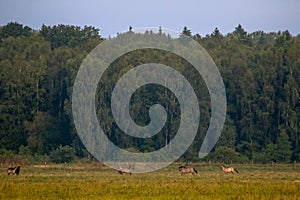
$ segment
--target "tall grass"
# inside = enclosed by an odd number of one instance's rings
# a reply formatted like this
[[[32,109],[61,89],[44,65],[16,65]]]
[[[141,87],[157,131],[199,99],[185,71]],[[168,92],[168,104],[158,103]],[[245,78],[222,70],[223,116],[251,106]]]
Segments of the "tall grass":
[[[181,199],[269,199],[299,199],[300,195],[300,166],[294,165],[266,166],[252,166],[244,165],[236,166],[239,170],[241,174],[223,174],[219,166],[195,166],[200,174],[196,175],[189,175],[181,176],[176,165],[152,173],[127,175],[120,175],[114,170],[103,167],[100,165],[85,165],[67,165],[29,166],[22,167],[20,176],[5,175],[6,168],[1,168],[0,183],[0,199],[76,199]]]

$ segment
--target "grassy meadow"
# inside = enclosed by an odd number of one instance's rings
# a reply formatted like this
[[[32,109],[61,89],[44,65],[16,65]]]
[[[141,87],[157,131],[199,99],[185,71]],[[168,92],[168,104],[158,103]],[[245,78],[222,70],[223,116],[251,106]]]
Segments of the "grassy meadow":
[[[198,175],[187,175],[181,176],[177,168],[180,164],[174,164],[161,170],[152,173],[136,174],[131,175],[127,174],[121,175],[114,170],[105,167],[97,162],[92,164],[43,165],[27,166],[22,166],[20,176],[6,175],[6,166],[1,166],[0,183],[0,199],[22,199],[26,200],[55,199],[87,199],[85,200],[97,199],[181,199],[270,199],[274,200],[279,199],[300,199],[300,165],[278,165],[274,166],[270,165],[233,165],[241,172],[238,174],[223,174],[219,165],[206,165],[196,164],[192,165],[198,170]]]

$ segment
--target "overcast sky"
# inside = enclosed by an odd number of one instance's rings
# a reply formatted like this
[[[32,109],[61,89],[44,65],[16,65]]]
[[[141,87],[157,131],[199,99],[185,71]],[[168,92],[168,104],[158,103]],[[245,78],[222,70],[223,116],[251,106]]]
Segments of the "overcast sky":
[[[130,24],[133,28],[144,27],[160,27],[181,31],[185,25],[191,30],[193,34],[199,33],[202,36],[209,34],[217,27],[224,34],[232,32],[237,25],[241,24],[247,32],[262,30],[266,32],[274,32],[288,30],[294,35],[300,34],[300,0],[250,0],[246,1],[228,0],[208,0],[204,1],[198,0],[129,0],[63,0],[0,0],[0,25],[4,25],[11,21],[20,23],[31,27],[35,29],[40,29],[42,24],[49,25],[65,24],[82,26],[86,25],[95,27],[100,29],[100,33],[103,37],[114,36],[118,32],[127,31]]]

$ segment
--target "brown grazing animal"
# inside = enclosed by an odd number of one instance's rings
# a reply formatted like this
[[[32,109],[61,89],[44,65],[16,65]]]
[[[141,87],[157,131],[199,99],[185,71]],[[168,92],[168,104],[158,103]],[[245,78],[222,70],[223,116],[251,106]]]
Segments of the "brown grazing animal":
[[[181,175],[192,173],[193,174],[198,174],[197,170],[194,168],[188,168],[184,166],[181,166],[180,165],[179,170],[181,173]]]
[[[20,171],[20,166],[16,167],[13,168],[11,167],[7,169],[7,173],[8,175],[12,174],[15,175],[13,174],[19,175]]]
[[[118,173],[122,175],[127,173],[131,175],[132,175],[132,171],[131,167],[127,168],[120,168],[118,171]]]
[[[224,173],[238,173],[240,172],[236,169],[232,167],[227,168],[223,165],[221,165],[221,167]]]

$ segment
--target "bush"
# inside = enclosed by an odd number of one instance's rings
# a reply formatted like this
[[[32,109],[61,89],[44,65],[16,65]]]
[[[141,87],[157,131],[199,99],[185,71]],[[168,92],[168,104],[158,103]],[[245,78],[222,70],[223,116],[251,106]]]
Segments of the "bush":
[[[49,156],[51,161],[55,163],[60,163],[71,162],[76,158],[75,153],[75,149],[67,145],[65,146],[60,146],[55,150],[51,151]]]
[[[217,147],[215,151],[209,154],[206,159],[209,160],[216,162],[229,163],[243,163],[248,162],[248,161],[247,157],[245,157],[240,154],[233,149],[231,148],[220,146],[221,147]]]

